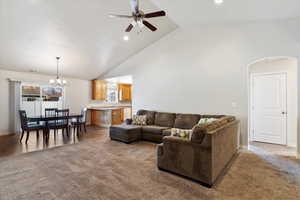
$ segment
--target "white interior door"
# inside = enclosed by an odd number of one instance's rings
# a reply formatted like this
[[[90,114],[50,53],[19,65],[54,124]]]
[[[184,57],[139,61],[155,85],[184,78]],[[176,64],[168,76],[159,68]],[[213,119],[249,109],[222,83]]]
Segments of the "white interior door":
[[[257,141],[278,144],[286,145],[287,123],[287,103],[286,73],[275,73],[273,74],[258,74],[252,75],[252,93],[251,91],[252,97],[252,110],[251,114],[252,120],[252,140]]]

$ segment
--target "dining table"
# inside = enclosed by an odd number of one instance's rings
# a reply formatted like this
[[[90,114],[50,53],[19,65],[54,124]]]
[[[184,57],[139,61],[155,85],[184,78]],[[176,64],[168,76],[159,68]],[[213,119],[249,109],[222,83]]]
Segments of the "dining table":
[[[84,116],[81,114],[69,114],[68,116],[64,116],[50,115],[46,115],[32,116],[28,116],[27,118],[28,122],[36,122],[38,123],[43,122],[45,123],[47,139],[49,138],[49,125],[48,127],[49,122],[63,120],[70,120],[74,119],[77,121],[75,122],[80,122],[80,119]],[[79,133],[79,127],[77,127],[77,133]],[[75,135],[75,132],[74,133]]]

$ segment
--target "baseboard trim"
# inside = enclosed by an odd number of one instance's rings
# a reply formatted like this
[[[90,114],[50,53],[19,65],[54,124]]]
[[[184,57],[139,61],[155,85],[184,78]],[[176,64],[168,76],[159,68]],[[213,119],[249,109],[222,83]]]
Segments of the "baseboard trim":
[[[7,130],[4,130],[0,131],[0,136],[6,136],[13,135],[16,133],[13,133]]]
[[[10,134],[0,135],[0,138],[3,138],[13,136],[16,134],[14,133],[8,133]]]
[[[242,145],[238,148],[244,150],[248,150],[248,146]]]

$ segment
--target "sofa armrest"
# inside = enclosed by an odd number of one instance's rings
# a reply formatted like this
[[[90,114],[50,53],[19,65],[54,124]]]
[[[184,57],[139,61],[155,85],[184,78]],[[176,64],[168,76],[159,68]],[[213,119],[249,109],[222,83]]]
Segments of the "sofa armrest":
[[[210,183],[210,169],[211,152],[209,148],[207,148],[201,144],[194,143],[189,140],[177,137],[171,136],[165,136],[163,139],[163,144],[159,145],[157,151],[157,164],[159,169],[165,170],[188,177],[192,178],[196,180],[205,182]]]
[[[208,133],[213,133],[225,128],[226,127],[231,124],[237,121],[235,117],[233,116],[226,116],[224,117],[223,117],[211,123],[208,123],[206,128]]]
[[[197,143],[201,144],[203,141],[207,132],[207,126],[204,124],[201,124],[194,126],[192,130],[192,133],[191,140],[193,143]]]
[[[220,130],[224,129],[229,126],[231,126],[237,122],[236,118],[232,116],[225,116],[215,121],[208,123],[198,124],[193,127],[192,135],[191,140],[193,143],[197,143],[201,144],[203,141],[205,137],[205,135],[210,134],[210,135],[220,131]]]
[[[189,144],[190,146],[191,142],[192,141],[178,137],[170,136],[167,136],[163,137],[163,143],[170,143],[185,144]]]
[[[164,153],[163,148],[163,144],[158,144],[157,147],[157,154],[158,156],[162,156]]]

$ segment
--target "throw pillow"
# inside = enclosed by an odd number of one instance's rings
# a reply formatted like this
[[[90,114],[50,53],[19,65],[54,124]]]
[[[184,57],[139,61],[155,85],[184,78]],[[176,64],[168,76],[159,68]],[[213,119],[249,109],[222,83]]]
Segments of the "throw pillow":
[[[199,124],[208,123],[218,120],[215,118],[201,118],[198,123]]]
[[[147,120],[147,116],[145,115],[134,115],[133,118],[132,124],[135,125],[147,125],[147,122],[146,124]]]
[[[192,130],[173,128],[171,130],[171,136],[179,137],[182,138],[186,139],[191,140],[192,132]]]

